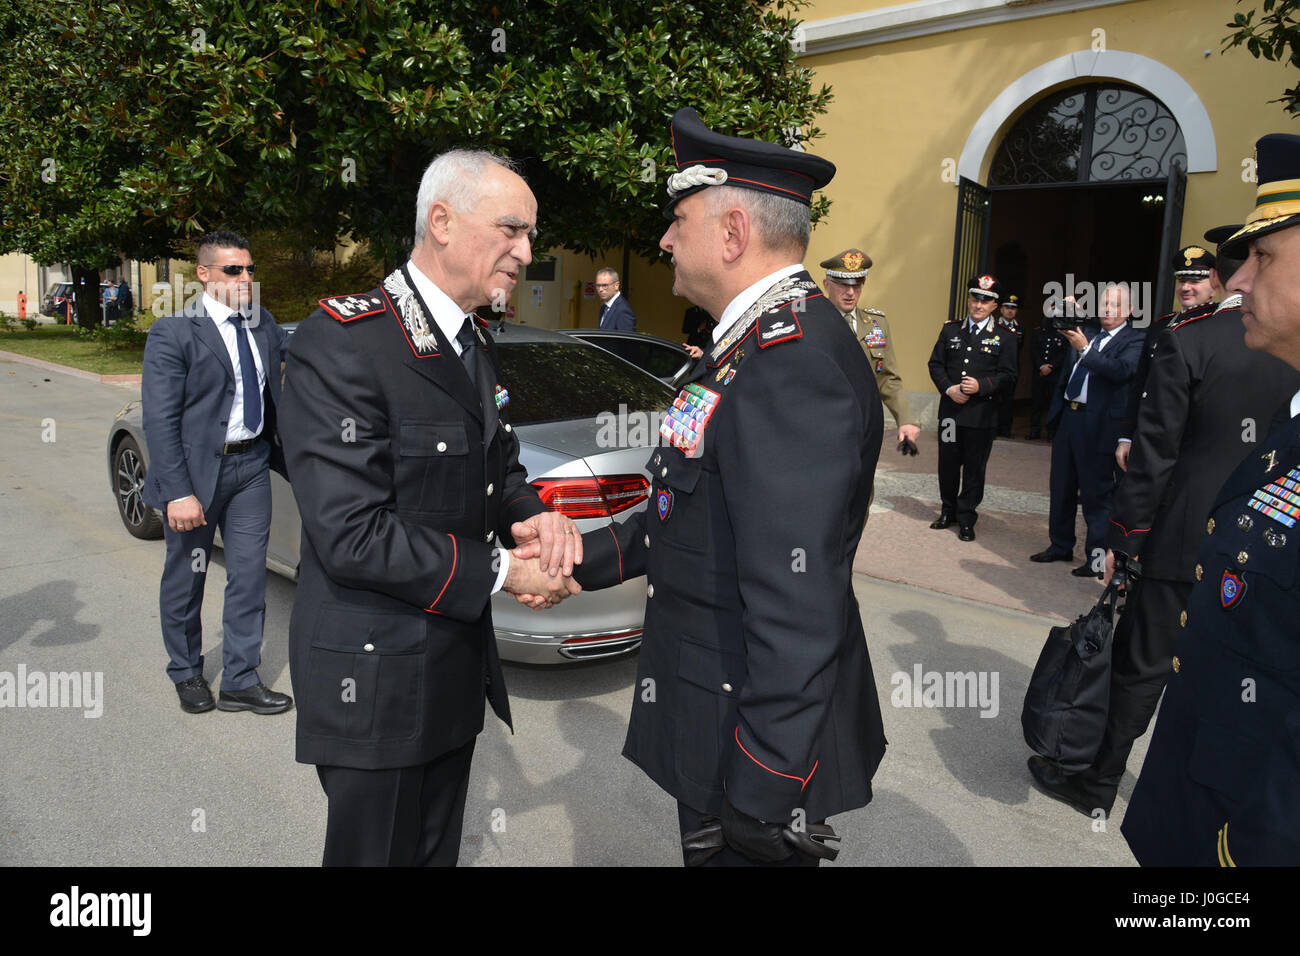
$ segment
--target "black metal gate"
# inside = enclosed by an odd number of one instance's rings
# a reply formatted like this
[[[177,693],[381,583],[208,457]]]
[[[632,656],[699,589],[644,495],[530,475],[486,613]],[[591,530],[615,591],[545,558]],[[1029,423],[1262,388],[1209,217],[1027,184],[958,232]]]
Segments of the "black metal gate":
[[[962,176],[959,182],[949,313],[950,319],[960,319],[966,316],[966,288],[971,277],[985,270],[990,222],[990,194],[987,188]]]
[[[1164,215],[1158,275],[1154,298],[1150,306],[1152,320],[1168,311],[1171,307],[1174,281],[1172,260],[1174,253],[1179,247],[1186,187],[1186,173],[1181,163],[1175,162],[1171,164],[1166,186]]]

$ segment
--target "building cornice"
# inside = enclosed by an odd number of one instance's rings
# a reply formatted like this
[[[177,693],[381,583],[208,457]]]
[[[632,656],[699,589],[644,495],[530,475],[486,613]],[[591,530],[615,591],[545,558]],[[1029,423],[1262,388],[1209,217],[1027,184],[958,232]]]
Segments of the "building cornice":
[[[793,40],[797,53],[807,56],[973,27],[1132,2],[1137,0],[914,0],[908,3],[802,23]]]

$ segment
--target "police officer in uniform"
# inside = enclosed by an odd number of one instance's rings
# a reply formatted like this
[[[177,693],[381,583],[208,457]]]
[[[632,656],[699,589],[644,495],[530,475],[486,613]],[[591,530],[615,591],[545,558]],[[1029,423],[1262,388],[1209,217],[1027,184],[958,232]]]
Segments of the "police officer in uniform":
[[[1024,339],[1024,330],[1017,318],[1020,305],[1020,297],[1016,294],[1012,293],[1002,296],[997,322],[1015,336],[1015,352],[1017,364],[1017,382],[1019,377],[1019,359]],[[1014,411],[1015,382],[1004,394],[999,405],[998,437],[1010,437]]]
[[[1052,326],[1049,316],[1045,316],[1044,321],[1035,329],[1030,338],[1030,357],[1032,368],[1030,425],[1027,440],[1040,439],[1043,420],[1050,407],[1051,399],[1057,384],[1065,356],[1066,341]],[[1049,428],[1047,437],[1050,441],[1054,435],[1054,429]]]
[[[654,482],[647,510],[584,536],[584,560],[573,573],[584,588],[606,587],[645,573],[647,580],[645,628],[624,754],[676,800],[687,863],[814,865],[831,851],[825,818],[866,804],[872,798],[871,779],[886,747],[879,706],[851,576],[882,438],[883,412],[871,368],[848,327],[799,263],[807,248],[810,193],[832,179],[834,165],[811,154],[709,131],[693,109],[683,108],[671,119],[676,171],[669,179],[671,225],[660,242],[675,264],[674,290],[720,318],[711,345],[685,381],[647,465]]]
[[[1241,311],[1226,304],[1216,311],[1192,308],[1162,334],[1149,371],[1127,470],[1116,489],[1106,544],[1109,549],[1107,579],[1116,565],[1115,553],[1141,560],[1141,578],[1128,586],[1128,598],[1114,634],[1108,716],[1104,738],[1092,766],[1077,774],[1065,775],[1040,757],[1030,758],[1030,770],[1045,791],[1089,814],[1099,807],[1109,816],[1133,744],[1146,730],[1166,682],[1181,617],[1195,581],[1196,552],[1214,496],[1237,464],[1254,450],[1275,410],[1300,387],[1300,374],[1275,357],[1249,349],[1244,343]],[[1229,280],[1241,262],[1220,255],[1216,260],[1217,279]]]
[[[1190,245],[1177,251],[1173,259],[1176,294],[1182,307],[1180,311],[1168,313],[1157,318],[1147,331],[1138,368],[1130,388],[1129,403],[1115,453],[1117,462],[1122,470],[1127,468],[1133,432],[1136,427],[1139,403],[1143,394],[1150,366],[1156,351],[1161,333],[1173,323],[1196,317],[1213,314],[1217,306],[1214,271],[1216,257],[1200,246]]]
[[[873,260],[859,249],[852,248],[819,263],[825,274],[823,288],[827,297],[844,318],[869,359],[882,400],[893,416],[898,429],[899,447],[916,455],[915,444],[921,432],[919,420],[912,415],[903,387],[892,342],[892,337],[885,313],[877,309],[858,307],[860,294]]]
[[[1173,651],[1165,696],[1146,758],[1121,829],[1139,863],[1158,866],[1300,865],[1300,636],[1300,409],[1300,391],[1279,408],[1272,428],[1245,457],[1217,493],[1201,539],[1192,592]],[[1242,293],[1241,316],[1246,346],[1268,353],[1300,371],[1300,136],[1273,133],[1257,141],[1258,199],[1244,227],[1221,244],[1222,254],[1246,259],[1227,285],[1227,292]]]
[[[543,574],[539,558],[513,559],[501,544],[531,543],[552,569],[570,570],[582,556],[572,521],[545,509],[518,460],[518,442],[509,419],[509,393],[486,324],[471,311],[509,293],[530,256],[537,201],[507,161],[480,151],[454,151],[435,158],[423,175],[416,212],[416,243],[411,258],[369,293],[329,298],[297,328],[289,347],[280,431],[303,527],[299,578],[290,625],[290,668],[298,703],[297,760],[315,765],[328,802],[324,855],[325,865],[454,865],[457,859],[471,760],[487,703],[509,725],[510,711],[494,636],[489,596],[502,588],[554,601],[570,593],[562,577]]]
[[[939,406],[939,451],[938,472],[941,500],[941,515],[929,526],[933,529],[944,529],[957,522],[960,541],[974,541],[978,506],[982,500],[987,460],[996,434],[999,396],[1014,386],[1017,364],[1015,335],[992,317],[1002,288],[994,277],[986,274],[973,277],[968,288],[968,317],[944,323],[928,363],[931,377],[942,397]]]

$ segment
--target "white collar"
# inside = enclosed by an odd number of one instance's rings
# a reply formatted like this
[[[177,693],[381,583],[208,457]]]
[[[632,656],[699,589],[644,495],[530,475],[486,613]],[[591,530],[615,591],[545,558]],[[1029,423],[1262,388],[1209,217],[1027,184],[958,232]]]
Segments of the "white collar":
[[[612,307],[613,303],[621,296],[621,292],[616,292],[607,302],[603,303],[606,308]]]
[[[448,341],[459,350],[456,340],[467,316],[473,313],[466,313],[452,300],[430,279],[421,272],[412,261],[408,261],[408,270],[415,288],[432,314],[433,319]]]
[[[202,305],[206,312],[218,325],[226,321],[235,310],[217,300],[205,291],[202,297]]]
[[[975,329],[981,333],[988,331],[993,321],[993,316],[992,313],[980,322],[975,323]],[[973,318],[968,313],[967,320],[967,324],[974,322]]]
[[[1113,329],[1107,331],[1104,327],[1100,329],[1099,334],[1108,334],[1108,339],[1112,338],[1122,330],[1123,330],[1128,323],[1127,319]]]
[[[1292,398],[1290,404],[1290,409],[1291,417],[1294,418],[1298,415],[1300,415],[1300,391],[1298,391]]]
[[[802,271],[803,267],[799,262],[782,268],[762,278],[745,289],[732,300],[724,310],[712,333],[713,343],[719,342],[738,318],[751,306],[773,285],[782,279]]]

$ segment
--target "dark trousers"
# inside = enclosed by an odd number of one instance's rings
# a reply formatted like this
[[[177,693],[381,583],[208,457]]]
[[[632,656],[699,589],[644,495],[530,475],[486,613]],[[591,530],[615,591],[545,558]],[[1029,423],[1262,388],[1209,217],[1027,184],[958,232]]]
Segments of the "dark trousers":
[[[987,462],[996,434],[995,427],[982,428],[955,426],[955,441],[945,441],[941,423],[938,456],[938,475],[943,513],[954,515],[960,526],[973,526],[978,518],[977,509],[983,498]]]
[[[796,854],[783,861],[772,863],[763,863],[757,862],[725,846],[701,865],[705,867],[757,867],[764,866],[787,867],[815,867],[820,865],[820,861],[815,859],[810,860],[800,855]],[[705,826],[705,821],[714,822],[716,818],[699,812],[678,801],[679,828],[682,836]],[[685,861],[685,850],[682,855]]]
[[[1189,583],[1156,579],[1141,579],[1133,586],[1114,633],[1108,718],[1102,743],[1092,766],[1080,774],[1080,783],[1096,796],[1098,806],[1110,810],[1134,743],[1147,730],[1169,675],[1175,646],[1181,633],[1180,614],[1186,607],[1193,585]]]
[[[1029,432],[1033,435],[1039,434],[1043,419],[1050,407],[1052,398],[1060,372],[1059,367],[1051,374],[1045,377],[1039,374],[1037,369],[1033,370],[1031,393],[1031,406],[1029,424]],[[1049,426],[1048,431],[1049,440],[1054,434],[1054,429]]]
[[[318,775],[328,800],[327,826],[323,859],[323,866],[455,866],[458,859],[471,763],[476,738],[468,743],[423,765],[381,770],[365,770],[345,767],[317,766]]]
[[[272,501],[268,466],[270,449],[266,441],[259,441],[245,453],[222,457],[215,495],[203,514],[207,523],[187,532],[174,532],[165,524],[166,553],[160,591],[160,618],[164,643],[169,657],[168,676],[177,683],[203,674],[201,613],[205,582],[216,530],[222,531],[227,581],[224,598],[221,690],[240,691],[257,684],[265,618],[266,556]]]
[[[1072,410],[1067,405],[1061,413],[1057,432],[1053,441],[1050,478],[1050,505],[1049,528],[1052,550],[1062,554],[1072,554],[1075,542],[1075,520],[1080,498],[1087,529],[1085,560],[1095,560],[1098,550],[1104,558],[1104,543],[1111,512],[1116,467],[1113,454],[1097,452],[1094,443],[1086,441],[1085,410]]]

